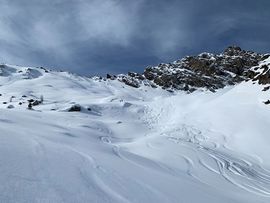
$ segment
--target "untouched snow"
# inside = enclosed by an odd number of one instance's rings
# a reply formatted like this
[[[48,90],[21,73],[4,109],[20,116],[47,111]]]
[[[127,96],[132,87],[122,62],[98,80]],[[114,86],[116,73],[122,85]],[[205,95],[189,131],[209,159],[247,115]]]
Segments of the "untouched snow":
[[[64,72],[46,72],[42,69],[8,66],[0,69],[0,161],[0,202],[163,202],[206,202],[221,203],[238,202],[249,203],[270,202],[270,136],[270,107],[262,102],[270,99],[269,92],[262,92],[263,87],[247,81],[233,87],[228,87],[215,93],[198,91],[189,95],[183,92],[173,93],[148,87],[134,88],[126,86],[117,81],[105,81],[80,77]],[[44,98],[43,105],[33,106],[34,110],[27,110],[27,99],[39,99],[42,94]],[[81,104],[82,112],[67,112],[73,104]],[[14,105],[14,109],[6,109],[10,105]]]

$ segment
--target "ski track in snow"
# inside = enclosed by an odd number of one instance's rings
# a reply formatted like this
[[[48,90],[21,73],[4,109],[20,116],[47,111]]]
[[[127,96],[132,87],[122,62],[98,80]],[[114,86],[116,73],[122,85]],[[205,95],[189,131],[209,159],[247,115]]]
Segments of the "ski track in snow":
[[[238,187],[251,192],[268,197],[270,197],[270,187],[269,189],[270,181],[270,172],[255,163],[252,163],[244,159],[237,158],[238,155],[233,155],[228,153],[220,152],[214,148],[213,149],[205,147],[197,143],[193,144],[190,140],[186,141],[180,140],[177,139],[178,144],[187,145],[194,148],[199,151],[205,153],[209,159],[213,159],[216,163],[216,168],[211,167],[207,163],[207,159],[199,157],[198,163],[210,171],[218,174],[224,177],[225,180]],[[193,164],[192,168],[197,167]],[[171,139],[176,139],[174,138],[168,138]]]
[[[197,159],[196,164],[199,164],[213,173],[215,173],[223,177],[227,181],[235,186],[250,192],[267,197],[270,197],[270,172],[259,165],[243,158],[236,158],[240,155],[232,152],[231,152],[224,148],[225,152],[219,151],[220,143],[212,143],[213,148],[204,147],[200,140],[203,139],[202,132],[193,127],[189,127],[183,124],[181,131],[177,130],[172,130],[174,134],[187,135],[185,138],[170,136],[170,132],[166,133],[166,132],[161,133],[161,136],[164,136],[180,145],[179,147],[188,147],[194,150],[197,155],[198,161]],[[146,158],[141,157],[133,158],[138,155],[128,153],[120,148],[117,144],[129,143],[136,142],[136,140],[127,138],[119,139],[106,136],[107,137],[101,137],[102,142],[113,145],[113,151],[115,155],[122,159],[141,167],[151,167],[157,171],[158,167],[161,171],[175,175],[175,172],[160,163],[154,162],[151,165],[152,160],[142,160]],[[207,183],[203,181],[192,172],[196,166],[193,160],[187,156],[181,155],[188,165],[187,174],[191,176],[195,179],[207,185]],[[216,168],[207,164],[208,159],[212,159],[216,164]],[[200,158],[201,153],[202,153],[208,157]],[[227,140],[223,137],[222,136],[223,141]],[[146,144],[151,145],[151,142]]]
[[[226,148],[226,136],[224,135],[221,136],[221,143],[208,141],[206,143],[208,146],[204,146],[204,142],[206,138],[201,131],[192,126],[188,126],[184,124],[179,128],[173,129],[168,132],[163,130],[168,128],[166,123],[162,125],[161,131],[163,131],[160,136],[166,136],[170,140],[174,141],[182,147],[183,146],[192,148],[194,151],[199,152],[197,156],[198,160],[197,163],[209,170],[211,172],[220,175],[227,181],[235,186],[250,192],[267,197],[270,197],[270,171],[259,165],[253,158],[245,156],[246,157],[239,157],[239,154],[233,152]],[[166,110],[163,108],[161,108],[160,112],[155,115],[152,115],[152,117],[147,117],[147,123],[153,128],[159,121]],[[187,156],[181,155],[185,160],[189,166],[187,173],[197,180],[202,181],[197,177],[192,173],[193,168],[196,168],[194,161]],[[215,168],[207,164],[207,160],[208,159],[212,159],[217,164]],[[207,158],[200,158],[200,153],[207,155]],[[168,108],[173,108],[173,105],[168,105]],[[208,145],[212,143],[212,148]],[[153,110],[151,108],[147,110],[149,111]],[[117,148],[118,152],[119,154],[119,148]],[[149,142],[148,145],[152,145]],[[219,149],[222,148],[222,151]],[[172,136],[169,134],[173,134]]]

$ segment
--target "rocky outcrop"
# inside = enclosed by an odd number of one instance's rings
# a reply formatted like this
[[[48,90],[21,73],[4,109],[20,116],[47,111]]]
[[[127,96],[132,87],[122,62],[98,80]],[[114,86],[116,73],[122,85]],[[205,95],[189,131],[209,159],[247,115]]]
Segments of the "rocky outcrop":
[[[72,106],[68,109],[68,112],[80,112],[81,110],[81,106],[78,104],[76,104]]]
[[[261,85],[265,85],[270,84],[270,60],[266,60],[262,62],[257,66],[255,66],[248,71],[248,77],[253,80],[251,81],[257,82]],[[263,91],[265,91],[269,90],[270,86],[267,86],[263,88]]]
[[[243,81],[256,78],[260,84],[270,84],[270,71],[267,65],[265,65],[263,73],[259,74],[255,71],[251,71],[251,68],[258,66],[260,62],[268,58],[270,55],[259,54],[255,52],[242,50],[240,47],[235,46],[231,46],[226,48],[223,53],[219,54],[202,53],[197,56],[188,56],[176,61],[172,63],[163,63],[156,66],[149,66],[144,70],[143,74],[133,73],[133,72],[126,75],[122,75],[118,76],[118,80],[119,80],[130,86],[138,88],[142,84],[150,85],[154,87],[159,86],[164,89],[173,90],[182,90],[191,92],[197,89],[202,88],[212,91],[226,86],[227,85],[233,85]]]

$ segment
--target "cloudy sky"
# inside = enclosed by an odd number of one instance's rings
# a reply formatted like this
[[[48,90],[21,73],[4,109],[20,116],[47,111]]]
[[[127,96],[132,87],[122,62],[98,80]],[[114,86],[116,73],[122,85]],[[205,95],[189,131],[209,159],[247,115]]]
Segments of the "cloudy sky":
[[[0,62],[19,65],[42,66],[57,69],[63,69],[82,74],[97,74],[126,72],[131,70],[141,72],[145,66],[157,64],[161,62],[170,62],[186,55],[194,55],[204,51],[213,52],[219,52],[229,45],[236,44],[246,49],[255,50],[259,52],[270,52],[270,0],[264,0],[0,0]]]

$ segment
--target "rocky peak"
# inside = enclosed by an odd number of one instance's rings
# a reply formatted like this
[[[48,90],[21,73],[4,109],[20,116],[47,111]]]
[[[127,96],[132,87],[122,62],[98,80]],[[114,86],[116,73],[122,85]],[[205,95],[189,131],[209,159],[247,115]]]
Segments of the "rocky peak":
[[[224,55],[232,56],[239,55],[241,54],[242,50],[239,46],[230,46],[226,48],[223,53],[224,53]]]
[[[214,91],[227,85],[233,85],[250,78],[252,74],[249,70],[253,67],[258,66],[260,62],[269,57],[269,55],[263,55],[255,52],[242,50],[239,46],[229,46],[221,54],[202,53],[196,56],[188,56],[176,61],[172,63],[163,63],[156,66],[149,66],[145,69],[143,74],[136,74],[134,73],[126,75],[121,75],[120,81],[125,83],[134,87],[138,87],[142,84],[149,84],[153,86],[160,86],[164,89],[173,90],[182,90],[191,92],[197,89],[202,88],[212,91]],[[263,77],[267,77],[267,75]]]

